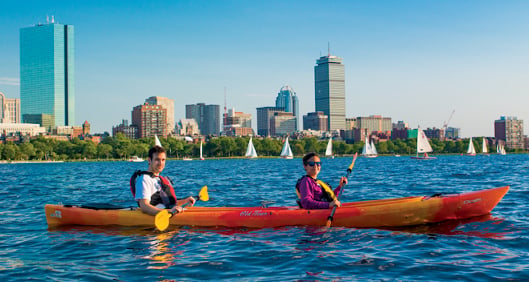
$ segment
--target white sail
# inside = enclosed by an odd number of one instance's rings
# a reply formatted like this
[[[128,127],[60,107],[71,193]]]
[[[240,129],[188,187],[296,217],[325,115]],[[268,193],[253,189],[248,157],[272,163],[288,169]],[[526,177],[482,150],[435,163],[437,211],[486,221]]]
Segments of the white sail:
[[[365,139],[364,146],[362,151],[362,155],[365,156],[367,155],[370,150],[369,147],[370,145],[368,141],[368,140],[367,136]]]
[[[156,134],[155,137],[155,146],[157,146],[162,147],[161,143]]]
[[[497,152],[498,154],[505,155],[506,153],[504,146],[505,145],[499,144],[497,144],[497,148],[496,146]]]
[[[476,153],[475,149],[473,144],[472,137],[470,137],[469,144],[467,151],[467,154],[471,155],[475,155]]]
[[[378,153],[377,151],[373,140],[371,140],[371,150],[372,154],[377,155]]]
[[[251,137],[248,144],[247,150],[245,156],[249,158],[256,158],[257,156],[257,154],[254,146],[252,141],[252,137]]]
[[[291,159],[293,158],[293,154],[289,144],[288,137],[285,140],[282,150],[280,154],[281,157]]]
[[[204,160],[203,153],[203,147],[202,149],[203,145],[203,143],[201,140],[200,147],[200,160]]]
[[[422,130],[423,129],[418,128],[417,145],[417,153],[424,153],[431,152],[433,151],[425,134]]]
[[[363,148],[362,155],[366,157],[376,157],[377,155],[378,154],[375,146],[373,141],[372,139],[370,144],[368,137],[365,138],[365,143]]]
[[[485,137],[484,137],[483,136],[482,143],[482,153],[486,154],[487,152],[488,154],[487,141]]]
[[[327,145],[325,153],[326,158],[327,157],[331,157],[333,155],[332,150],[332,138],[330,138]]]

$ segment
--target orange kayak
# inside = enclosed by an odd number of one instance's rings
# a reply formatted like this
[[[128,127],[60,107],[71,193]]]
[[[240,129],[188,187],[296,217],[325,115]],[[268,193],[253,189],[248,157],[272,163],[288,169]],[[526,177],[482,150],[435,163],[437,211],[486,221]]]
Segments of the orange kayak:
[[[508,191],[509,186],[456,194],[429,197],[425,196],[363,201],[342,204],[341,208],[336,209],[332,226],[349,227],[394,227],[418,225],[439,222],[447,220],[458,220],[488,214],[492,210]],[[176,226],[206,226],[243,227],[258,228],[288,226],[325,226],[331,210],[309,210],[291,207],[189,207],[184,212],[173,216],[170,220],[170,224]],[[154,217],[145,214],[136,208],[116,209],[97,209],[78,206],[71,206],[47,204],[45,208],[47,222],[50,227],[62,225],[92,225],[96,226],[107,225],[130,226],[154,226]]]

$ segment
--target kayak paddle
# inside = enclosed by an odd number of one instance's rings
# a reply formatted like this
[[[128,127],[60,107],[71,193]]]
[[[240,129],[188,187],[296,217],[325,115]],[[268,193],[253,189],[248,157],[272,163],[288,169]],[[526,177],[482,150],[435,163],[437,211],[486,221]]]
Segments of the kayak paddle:
[[[333,219],[337,206],[334,206],[328,218],[326,225],[328,227],[330,227],[332,223]],[[357,153],[354,154],[353,160],[351,164],[348,168],[347,171],[346,178],[348,178],[351,173],[354,166],[355,162],[357,158]],[[347,184],[345,184],[341,186],[337,197],[338,201],[339,199],[342,194],[344,187]]]
[[[164,209],[162,210],[156,214],[154,222],[155,226],[159,231],[163,231],[167,229],[169,225],[169,220],[174,215],[170,213],[168,209]],[[207,186],[203,186],[200,191],[198,196],[194,196],[199,200],[204,201],[208,201],[209,199],[209,195],[207,190]]]

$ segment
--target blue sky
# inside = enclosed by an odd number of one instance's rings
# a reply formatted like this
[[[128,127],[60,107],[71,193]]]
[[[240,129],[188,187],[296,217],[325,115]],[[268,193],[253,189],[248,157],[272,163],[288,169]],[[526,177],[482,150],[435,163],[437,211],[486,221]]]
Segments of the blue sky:
[[[7,97],[19,97],[19,29],[46,21],[46,16],[54,15],[56,22],[74,25],[76,56],[76,124],[89,120],[93,132],[109,131],[123,119],[130,119],[132,107],[143,103],[149,96],[162,96],[175,99],[175,119],[185,118],[185,104],[203,103],[224,105],[224,88],[226,88],[228,108],[253,114],[256,127],[256,107],[273,106],[279,89],[286,84],[292,86],[300,101],[300,113],[314,112],[314,68],[317,57],[327,54],[328,42],[332,54],[343,58],[346,72],[346,116],[352,117],[376,114],[407,122],[413,127],[441,127],[455,109],[449,126],[460,127],[462,136],[494,136],[493,121],[501,116],[516,116],[525,122],[525,135],[529,129],[529,1],[452,0],[436,1],[272,1],[34,1],[1,0],[0,5],[0,89]]]

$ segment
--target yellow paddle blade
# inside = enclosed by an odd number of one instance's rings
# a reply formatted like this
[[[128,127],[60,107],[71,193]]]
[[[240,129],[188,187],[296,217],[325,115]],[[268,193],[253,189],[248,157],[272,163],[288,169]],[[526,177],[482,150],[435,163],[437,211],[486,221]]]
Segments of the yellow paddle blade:
[[[207,190],[208,188],[207,186],[203,186],[200,191],[198,197],[199,200],[204,201],[208,201],[209,199],[209,195]]]
[[[156,214],[155,219],[155,226],[159,231],[163,231],[167,229],[169,225],[169,219],[171,218],[171,214],[169,213],[167,209],[164,209],[162,210]]]

